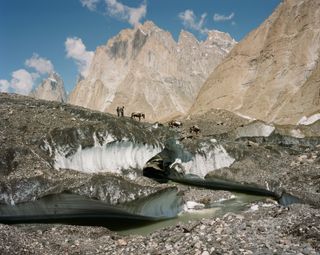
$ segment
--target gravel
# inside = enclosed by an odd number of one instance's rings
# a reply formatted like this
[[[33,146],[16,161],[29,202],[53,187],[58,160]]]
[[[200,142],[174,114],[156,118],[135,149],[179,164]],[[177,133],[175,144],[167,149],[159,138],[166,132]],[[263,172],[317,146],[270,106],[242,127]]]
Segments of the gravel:
[[[257,204],[258,210],[249,209],[239,214],[228,213],[219,218],[208,218],[184,224],[180,223],[154,232],[146,236],[137,235],[123,236],[101,227],[93,227],[58,225],[24,225],[14,226],[0,225],[0,254],[155,254],[197,254],[201,255],[210,254],[320,254],[320,211],[307,205],[296,204],[286,208],[281,207],[273,203],[261,203]]]
[[[75,226],[54,224],[6,225],[0,224],[0,255],[20,254],[146,254],[196,254],[201,255],[216,254],[320,254],[320,146],[309,147],[298,144],[290,147],[282,144],[286,140],[276,140],[277,136],[262,140],[234,141],[225,132],[231,132],[238,126],[246,125],[248,121],[224,111],[214,111],[207,116],[186,120],[180,134],[184,144],[192,146],[197,139],[210,139],[225,140],[225,148],[237,161],[232,167],[216,171],[212,175],[236,181],[253,183],[262,186],[279,186],[302,199],[306,204],[295,204],[285,208],[271,200],[249,203],[243,210],[184,223],[176,223],[146,235],[122,235],[102,227]],[[49,164],[48,156],[39,149],[39,141],[54,129],[79,128],[89,125],[96,128],[109,124],[121,122],[122,127],[139,131],[142,126],[128,119],[114,120],[113,116],[68,105],[34,100],[16,95],[0,94],[0,143],[2,150],[0,154],[0,171],[2,183],[11,184],[16,180],[23,181],[30,186],[29,178],[45,176],[45,183],[39,183],[45,187],[50,179],[52,183],[77,179],[87,183],[91,180],[82,173],[55,173]],[[220,199],[229,199],[233,194],[226,191],[213,191],[178,185],[185,201],[194,201],[208,206]],[[188,126],[198,124],[202,131],[199,135],[189,135]],[[134,185],[157,185],[153,182],[140,177]],[[157,136],[163,139],[172,134],[163,127]],[[319,125],[306,132],[319,134]],[[286,133],[288,127],[282,127],[281,132]],[[31,199],[22,192],[26,200]],[[69,189],[77,188],[69,184]],[[31,198],[39,194],[35,191]],[[142,131],[140,139],[144,139]],[[57,191],[56,185],[52,185]]]

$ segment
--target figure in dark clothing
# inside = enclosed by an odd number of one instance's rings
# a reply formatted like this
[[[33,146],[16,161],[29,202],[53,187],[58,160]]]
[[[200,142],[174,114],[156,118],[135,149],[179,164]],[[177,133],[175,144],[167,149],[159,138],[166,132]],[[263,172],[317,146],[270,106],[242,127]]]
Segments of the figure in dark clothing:
[[[121,111],[120,107],[119,106],[116,108],[117,114],[117,116],[120,117]]]
[[[120,107],[119,106],[116,108],[117,114],[118,117],[123,117],[124,115],[124,106]]]
[[[124,106],[123,106],[121,107],[120,108],[120,114],[122,118],[124,115]]]

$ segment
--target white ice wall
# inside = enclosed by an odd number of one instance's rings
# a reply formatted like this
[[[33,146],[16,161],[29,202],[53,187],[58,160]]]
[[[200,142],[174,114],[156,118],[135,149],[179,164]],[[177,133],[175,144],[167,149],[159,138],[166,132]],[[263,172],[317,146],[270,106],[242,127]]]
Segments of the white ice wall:
[[[271,134],[275,129],[276,128],[272,125],[269,125],[262,122],[256,121],[255,121],[243,127],[238,127],[235,132],[236,136],[236,138],[247,137],[267,137],[271,135]]]
[[[67,144],[63,146],[56,145],[52,149],[47,141],[45,144],[46,149],[50,151],[50,154],[54,154],[54,168],[58,170],[61,169],[70,169],[88,173],[103,172],[107,172],[123,174],[122,170],[141,169],[145,166],[146,162],[154,156],[162,151],[162,145],[155,146],[146,144],[132,142],[125,138],[118,142],[111,134],[103,134],[103,144],[100,144],[96,134],[93,135],[94,143],[93,147],[83,149],[80,145],[77,151],[70,156],[66,156],[71,149]],[[174,161],[183,168],[184,174],[194,174],[203,177],[209,172],[213,170],[225,167],[229,167],[235,160],[227,152],[222,145],[217,144],[216,140],[212,140],[201,144],[198,150],[189,161],[185,162],[178,158]],[[131,175],[130,178],[136,177]]]
[[[212,139],[211,144],[207,143],[203,143],[199,149],[199,151],[194,155],[190,161],[184,162],[183,163],[181,159],[177,159],[172,165],[179,163],[182,167],[185,174],[193,174],[203,178],[211,171],[224,167],[228,167],[236,160],[230,156],[222,145],[216,144],[216,140]]]
[[[301,118],[297,124],[300,125],[298,124],[303,125],[308,125],[312,124],[317,121],[320,120],[320,113],[316,113],[318,114],[315,114],[311,116],[307,117],[305,116]]]
[[[81,145],[73,155],[66,157],[66,153],[68,150],[67,146],[55,148],[54,168],[58,170],[61,169],[70,169],[89,173],[98,172],[109,172],[122,174],[122,169],[129,169],[133,168],[142,169],[146,162],[162,150],[161,146],[154,146],[146,144],[134,143],[125,139],[119,141],[115,141],[109,136],[105,137],[104,142],[101,146],[94,134],[94,139],[95,143],[93,147],[82,149]]]

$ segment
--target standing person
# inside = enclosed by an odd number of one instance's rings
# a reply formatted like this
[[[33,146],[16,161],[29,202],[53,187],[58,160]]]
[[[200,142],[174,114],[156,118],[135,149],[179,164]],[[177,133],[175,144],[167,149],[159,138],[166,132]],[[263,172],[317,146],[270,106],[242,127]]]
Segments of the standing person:
[[[124,106],[122,106],[121,109],[121,115],[123,118],[124,114]]]
[[[121,110],[119,106],[116,108],[117,114],[117,116],[120,117],[120,112]]]

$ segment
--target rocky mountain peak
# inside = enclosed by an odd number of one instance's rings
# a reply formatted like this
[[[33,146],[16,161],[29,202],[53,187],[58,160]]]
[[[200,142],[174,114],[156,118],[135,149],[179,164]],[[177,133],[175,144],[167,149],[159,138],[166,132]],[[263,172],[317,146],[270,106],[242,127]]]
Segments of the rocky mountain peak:
[[[144,21],[146,22],[142,24],[137,28],[140,30],[145,33],[150,33],[151,31],[158,30],[162,30],[151,21],[149,19],[148,21]]]
[[[226,33],[216,30],[211,30],[209,31],[208,32],[208,37],[206,41],[209,42],[214,42],[218,44],[219,45],[223,45],[227,42],[229,42],[234,44],[237,42],[229,35],[231,34]]]
[[[67,101],[67,97],[66,92],[64,87],[64,83],[62,79],[59,74],[55,72],[51,72],[48,76],[49,77],[45,78],[39,86],[28,95],[31,96],[35,98],[40,99],[52,101],[65,102]]]
[[[180,35],[179,33],[178,45],[188,44],[192,44],[196,45],[200,43],[199,42],[195,36],[191,33],[185,30],[181,30]]]
[[[234,41],[234,40],[230,35],[229,33],[221,32],[223,31],[213,30],[209,30],[207,34],[208,34],[208,36],[207,40],[212,41],[226,39],[224,40],[229,40]]]
[[[222,50],[212,49],[201,43],[190,33],[186,31],[181,31],[178,44],[169,32],[159,28],[152,21],[147,21],[133,29],[125,29],[108,41],[107,45],[97,48],[91,66],[89,74],[85,79],[80,81],[70,96],[70,103],[79,105],[102,111],[114,113],[117,106],[124,105],[127,113],[140,111],[145,113],[147,121],[162,120],[185,114],[190,107],[206,77],[223,58],[232,47],[232,39],[228,39]]]
[[[312,0],[288,0],[282,2],[269,18],[258,28],[250,33],[245,39],[236,45],[225,60],[212,73],[204,84],[192,109],[192,114],[202,114],[218,108],[224,109],[254,118],[281,124],[295,124],[305,116],[311,116],[320,112],[320,91],[319,87],[320,69],[320,2]],[[220,49],[224,42],[216,44]]]
[[[57,88],[58,83],[59,83],[63,82],[61,77],[60,77],[58,73],[55,72],[51,72],[48,76],[47,80],[49,80],[51,85],[53,88]]]
[[[122,30],[119,34],[112,38],[108,41],[106,47],[109,54],[111,58],[120,58],[124,59],[133,57],[134,58],[136,57],[148,39],[148,38],[153,36],[162,37],[158,35],[166,32],[158,27],[151,21],[147,21],[143,24],[141,24],[137,27],[133,29],[126,29]]]

